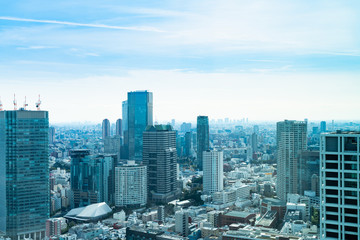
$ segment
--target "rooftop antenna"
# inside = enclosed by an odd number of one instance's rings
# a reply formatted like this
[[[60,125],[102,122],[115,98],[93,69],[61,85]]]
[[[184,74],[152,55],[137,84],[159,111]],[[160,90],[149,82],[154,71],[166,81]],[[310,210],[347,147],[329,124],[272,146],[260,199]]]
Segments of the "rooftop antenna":
[[[3,105],[1,100],[1,96],[0,98],[0,111],[3,111]]]
[[[40,101],[40,96],[39,94],[39,98],[37,102],[36,103],[36,107],[38,111],[40,111],[41,99]]]
[[[17,110],[17,102],[15,97],[15,93],[14,95],[14,99],[13,102],[14,106],[14,110]]]
[[[26,110],[26,108],[28,105],[26,101],[26,95],[25,97],[24,106],[24,110]]]

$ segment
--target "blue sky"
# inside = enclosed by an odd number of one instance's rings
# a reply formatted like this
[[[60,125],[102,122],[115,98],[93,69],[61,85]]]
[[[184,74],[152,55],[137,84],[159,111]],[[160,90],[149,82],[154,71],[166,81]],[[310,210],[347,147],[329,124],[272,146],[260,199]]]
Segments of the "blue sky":
[[[104,117],[113,121],[121,115],[121,101],[125,100],[127,91],[146,89],[154,92],[154,115],[157,120],[169,120],[174,118],[180,121],[193,121],[198,114],[205,114],[212,118],[229,117],[235,119],[247,117],[251,120],[312,119],[339,119],[360,120],[359,104],[360,98],[360,1],[274,1],[110,1],[11,1],[5,0],[0,5],[0,95],[5,108],[11,110],[13,94],[17,93],[18,105],[22,104],[25,94],[32,107],[40,92],[43,100],[43,108],[49,110],[52,122],[94,121],[99,123]]]

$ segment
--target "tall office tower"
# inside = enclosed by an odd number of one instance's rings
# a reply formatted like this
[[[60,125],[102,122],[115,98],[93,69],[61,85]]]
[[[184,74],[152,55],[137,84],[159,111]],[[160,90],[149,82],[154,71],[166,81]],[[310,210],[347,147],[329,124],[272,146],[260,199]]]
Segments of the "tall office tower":
[[[253,152],[258,152],[258,142],[257,135],[255,132],[251,135],[250,140],[250,144],[252,148]]]
[[[211,194],[215,192],[218,192],[223,190],[223,152],[221,151],[209,150],[203,152],[203,192],[207,194]]]
[[[254,133],[259,134],[259,126],[258,125],[254,125],[253,128]]]
[[[122,131],[122,119],[117,119],[116,124],[116,130],[115,135],[122,137],[123,132]]]
[[[147,166],[135,164],[135,161],[128,161],[128,163],[122,165],[115,168],[115,206],[120,207],[136,207],[145,206],[147,202]]]
[[[90,150],[70,150],[71,162],[71,169],[70,182],[73,195],[73,202],[71,203],[72,207],[80,207],[89,205],[94,203],[105,202],[110,205],[113,204],[115,184],[114,181],[114,170],[116,155],[98,155],[96,156],[90,155]]]
[[[121,137],[118,135],[114,135],[116,136],[110,136],[105,138],[104,141],[104,153],[107,154],[113,154],[117,155],[117,160],[118,162],[121,158]]]
[[[4,233],[12,239],[22,239],[29,237],[36,239],[43,239],[45,235],[46,220],[49,218],[50,212],[49,179],[48,152],[49,130],[48,111],[29,111],[21,109],[17,111],[0,111],[0,232]]]
[[[277,188],[276,186],[277,196],[282,200],[287,200],[287,193],[298,193],[298,154],[302,151],[307,150],[307,126],[306,122],[300,121],[293,121],[285,120],[285,121],[277,123]]]
[[[110,131],[110,121],[108,119],[104,119],[102,123],[102,138],[103,140],[107,137],[111,136]]]
[[[321,133],[326,132],[326,121],[321,121],[320,124],[320,131]]]
[[[94,166],[91,173],[95,183],[95,189],[97,189],[98,196],[97,198],[97,202],[105,202],[110,206],[114,205],[115,195],[115,168],[117,160],[117,154],[106,154],[102,155],[91,156],[94,164]]]
[[[359,147],[360,139],[360,132],[343,132],[339,131],[321,135],[320,148],[320,226],[320,239],[333,239],[360,240],[359,230],[360,226],[359,202],[360,186],[360,172],[359,163],[360,151]]]
[[[187,237],[189,234],[189,214],[188,212],[181,209],[175,213],[175,231],[181,235],[182,236]]]
[[[129,156],[127,157],[131,160],[135,160],[142,161],[143,141],[143,133],[147,126],[151,126],[153,123],[153,93],[146,91],[137,91],[135,92],[129,92],[128,95],[127,106],[128,104],[128,132],[127,130],[128,152]]]
[[[300,195],[304,195],[304,192],[307,191],[312,190],[312,181],[314,175],[318,177],[320,174],[319,166],[320,164],[320,153],[321,152],[317,151],[305,150],[307,151],[301,151],[298,157],[298,189],[299,187],[298,192]]]
[[[191,130],[191,123],[188,123],[184,122],[181,124],[180,131],[183,132],[190,132]]]
[[[123,101],[122,104],[122,123],[123,139],[121,147],[121,156],[123,159],[127,159],[129,158],[129,154],[128,152],[129,148],[128,131],[128,106],[127,101]]]
[[[197,119],[197,164],[199,169],[202,170],[203,168],[202,163],[203,165],[203,157],[202,159],[203,153],[204,151],[209,150],[209,124],[208,117],[206,116],[198,116]]]
[[[186,132],[185,135],[185,146],[184,150],[186,158],[187,157],[191,157],[192,145],[192,133],[190,132]]]
[[[153,126],[148,126],[143,137],[143,164],[147,166],[148,174],[148,188],[150,200],[154,202],[167,203],[173,200],[178,196],[179,192],[176,186],[177,177],[176,175],[177,171],[176,166],[177,162],[176,139],[176,134],[170,125],[157,125]]]
[[[53,144],[55,141],[55,128],[53,127],[49,127],[49,144]]]

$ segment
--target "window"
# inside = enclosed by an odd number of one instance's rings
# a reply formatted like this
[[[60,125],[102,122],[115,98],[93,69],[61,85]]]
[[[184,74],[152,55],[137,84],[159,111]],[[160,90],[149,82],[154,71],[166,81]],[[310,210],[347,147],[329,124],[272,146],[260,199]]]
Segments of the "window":
[[[355,199],[345,199],[345,204],[357,206],[357,200]]]
[[[329,152],[337,152],[338,150],[338,137],[326,137],[326,151]]]
[[[356,223],[358,223],[357,218],[358,217],[349,217],[345,216],[345,222],[352,223],[358,224]]]
[[[338,233],[332,232],[326,232],[326,236],[332,238],[338,238]]]
[[[326,189],[326,195],[338,195],[338,190],[328,189]]]
[[[326,214],[326,219],[329,220],[338,221],[338,215],[332,215]]]
[[[338,172],[326,172],[326,177],[329,178],[338,178]]]
[[[344,146],[344,151],[357,151],[357,139],[354,137],[345,137]]]
[[[338,229],[338,225],[330,224],[326,224],[326,228],[329,229],[333,229],[337,230]]]
[[[333,198],[327,197],[326,199],[326,203],[336,203],[337,205],[338,201],[338,198]]]
[[[326,163],[326,168],[329,169],[338,169],[338,164],[336,163]]]
[[[357,182],[353,182],[345,181],[345,187],[356,188],[357,188]]]
[[[326,186],[338,186],[338,181],[332,180],[326,180]]]
[[[345,208],[345,213],[349,214],[353,214],[357,215],[357,209]]]
[[[328,207],[327,205],[326,210],[328,212],[336,212],[337,213],[338,212],[338,208],[334,207]]]
[[[345,191],[345,196],[357,197],[357,192],[355,191]]]

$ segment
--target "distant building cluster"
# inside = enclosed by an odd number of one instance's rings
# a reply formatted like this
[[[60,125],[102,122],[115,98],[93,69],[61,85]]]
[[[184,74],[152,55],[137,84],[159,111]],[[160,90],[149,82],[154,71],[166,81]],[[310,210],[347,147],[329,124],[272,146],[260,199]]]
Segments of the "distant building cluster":
[[[177,123],[173,118],[170,122],[158,123],[153,121],[153,93],[146,91],[128,92],[127,100],[122,102],[122,116],[112,125],[108,119],[97,125],[49,125],[49,112],[40,110],[32,111],[23,108],[16,110],[0,110],[0,198],[0,239],[64,239],[68,240],[85,239],[160,239],[190,239],[228,240],[259,239],[307,240],[318,239],[359,239],[359,203],[360,125],[356,123],[332,122],[330,128],[325,121],[318,122],[286,120],[275,123],[254,123],[245,118],[240,120],[224,119],[211,119],[207,116],[199,116],[192,122]]]

